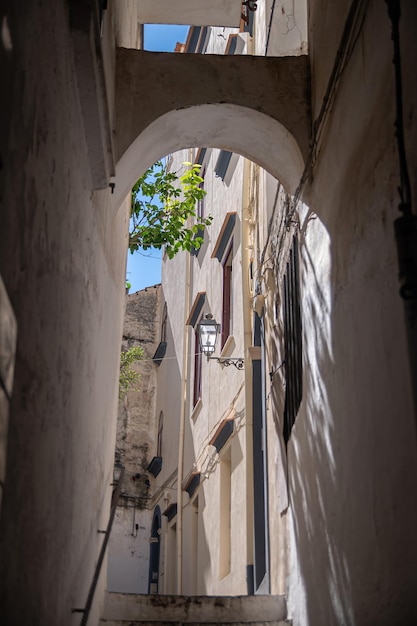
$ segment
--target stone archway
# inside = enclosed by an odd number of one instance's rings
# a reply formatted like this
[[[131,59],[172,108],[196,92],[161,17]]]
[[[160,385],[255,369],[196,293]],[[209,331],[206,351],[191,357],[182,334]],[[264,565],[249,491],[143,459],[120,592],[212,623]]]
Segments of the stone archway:
[[[141,173],[157,160],[169,153],[188,147],[218,147],[238,153],[256,162],[280,180],[290,192],[294,191],[300,179],[309,147],[311,124],[309,79],[307,57],[260,58],[262,57],[151,53],[127,49],[117,49],[114,149],[116,158],[116,184],[114,204],[119,205]]]

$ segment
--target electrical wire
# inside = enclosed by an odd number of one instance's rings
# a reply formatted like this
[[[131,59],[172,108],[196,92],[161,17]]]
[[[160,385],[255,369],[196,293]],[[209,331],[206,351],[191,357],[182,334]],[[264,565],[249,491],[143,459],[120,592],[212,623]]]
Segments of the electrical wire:
[[[268,28],[267,38],[265,47],[265,51],[264,56],[267,56],[269,45],[270,36],[272,27],[272,23],[275,9],[276,0],[273,0],[272,6],[271,9],[270,18]]]
[[[300,196],[309,177],[318,159],[320,142],[327,118],[332,105],[335,99],[339,82],[342,75],[350,59],[362,29],[367,11],[369,0],[353,0],[345,24],[333,67],[329,79],[326,90],[319,113],[313,125],[313,137],[303,173],[297,188],[294,194],[291,208],[286,217],[286,225],[289,230],[292,218],[297,209]]]

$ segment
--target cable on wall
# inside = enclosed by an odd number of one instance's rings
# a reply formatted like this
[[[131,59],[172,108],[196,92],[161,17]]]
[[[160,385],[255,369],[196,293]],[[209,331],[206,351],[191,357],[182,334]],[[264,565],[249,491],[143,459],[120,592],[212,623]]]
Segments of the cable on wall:
[[[347,17],[331,74],[330,75],[326,90],[319,113],[313,125],[313,137],[303,173],[293,198],[290,209],[286,217],[286,226],[289,231],[294,213],[296,212],[302,191],[317,161],[319,153],[320,142],[325,125],[332,105],[335,99],[339,82],[342,75],[350,59],[361,31],[367,11],[369,0],[353,0],[352,4]]]

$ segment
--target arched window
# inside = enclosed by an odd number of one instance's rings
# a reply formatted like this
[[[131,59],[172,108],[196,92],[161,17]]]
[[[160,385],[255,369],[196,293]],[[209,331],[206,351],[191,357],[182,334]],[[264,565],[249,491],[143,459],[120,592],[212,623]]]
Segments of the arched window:
[[[160,543],[161,521],[161,514],[160,507],[156,506],[153,517],[151,530],[150,545],[149,572],[148,594],[157,594],[158,592],[159,577],[160,557]]]

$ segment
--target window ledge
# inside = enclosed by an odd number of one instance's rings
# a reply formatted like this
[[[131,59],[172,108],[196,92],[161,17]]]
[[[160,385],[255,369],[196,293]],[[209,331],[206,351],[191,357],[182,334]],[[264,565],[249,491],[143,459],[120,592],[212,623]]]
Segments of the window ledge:
[[[201,410],[202,406],[202,401],[201,397],[200,397],[194,407],[191,414],[190,418],[191,420],[195,420],[199,414]]]
[[[233,335],[229,335],[222,349],[220,354],[220,358],[226,357],[230,357],[230,355],[232,351],[235,347],[236,346],[235,342],[234,337]]]

